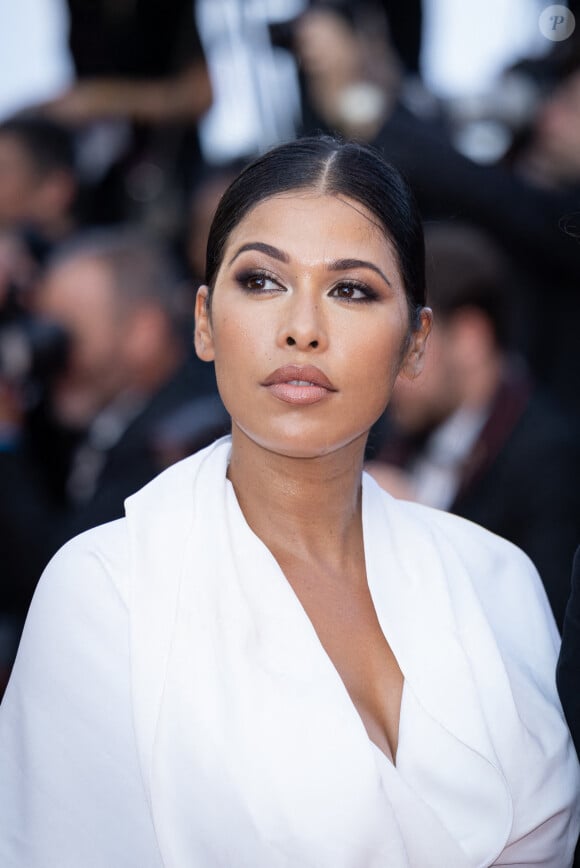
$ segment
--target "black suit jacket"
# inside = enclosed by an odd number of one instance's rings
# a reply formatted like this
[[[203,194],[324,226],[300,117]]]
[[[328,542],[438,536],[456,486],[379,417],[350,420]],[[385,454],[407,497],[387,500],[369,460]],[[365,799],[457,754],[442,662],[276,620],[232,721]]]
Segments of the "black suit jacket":
[[[516,544],[526,552],[538,569],[560,630],[569,593],[569,566],[577,543],[580,512],[580,439],[576,425],[544,396],[532,390],[527,380],[514,373],[507,373],[491,407],[487,421],[463,466],[459,490],[448,510],[477,523]],[[405,468],[421,453],[425,440],[412,442],[392,432],[377,453],[378,459]]]
[[[571,587],[571,592],[565,614],[562,636],[562,644],[557,669],[557,684],[564,711],[577,752],[580,758],[580,547],[577,548],[573,561]]]
[[[571,586],[571,593],[566,610],[562,634],[562,643],[557,668],[556,679],[561,701],[578,756],[580,757],[580,546],[576,552],[573,562]],[[580,843],[577,848],[574,863],[574,868],[580,867]]]
[[[450,510],[481,525],[516,544],[525,551],[535,564],[542,579],[558,625],[561,630],[570,588],[569,567],[577,544],[580,515],[580,440],[576,426],[554,408],[550,401],[539,394],[526,393],[507,384],[499,392],[487,423],[473,449],[463,481]]]
[[[187,448],[193,450],[204,447],[229,429],[229,418],[218,396],[212,367],[192,359],[157,391],[128,426],[118,441],[101,456],[102,462],[93,495],[80,505],[59,501],[46,484],[44,471],[24,452],[0,452],[0,567],[2,578],[0,585],[0,613],[25,614],[37,581],[48,560],[68,539],[89,528],[122,517],[125,499],[144,485],[166,466],[158,441],[164,430],[171,429],[174,415],[186,413],[190,420]]]

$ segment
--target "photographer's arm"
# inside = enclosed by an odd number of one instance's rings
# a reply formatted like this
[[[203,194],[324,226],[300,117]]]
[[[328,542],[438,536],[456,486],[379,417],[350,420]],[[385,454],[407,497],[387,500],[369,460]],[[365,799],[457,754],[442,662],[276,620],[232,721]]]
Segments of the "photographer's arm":
[[[126,78],[96,78],[78,81],[67,93],[45,105],[42,109],[50,116],[62,122],[80,124],[112,118],[125,118],[140,123],[195,122],[211,106],[212,96],[211,85],[205,63],[199,61],[193,63],[177,75],[162,79],[134,80]]]

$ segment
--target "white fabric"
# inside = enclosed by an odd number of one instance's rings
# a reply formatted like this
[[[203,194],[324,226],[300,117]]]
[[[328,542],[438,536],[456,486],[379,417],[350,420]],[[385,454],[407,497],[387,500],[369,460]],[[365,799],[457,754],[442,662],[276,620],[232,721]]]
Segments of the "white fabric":
[[[477,110],[477,100],[484,94],[494,94],[502,87],[501,74],[523,58],[545,56],[552,46],[541,32],[538,24],[540,15],[550,4],[543,0],[490,0],[467,3],[463,0],[422,0],[423,22],[420,65],[422,79],[431,92],[444,99],[473,99]]]
[[[199,137],[204,158],[211,164],[221,164],[264,152],[272,145],[294,138],[300,117],[300,95],[297,63],[290,51],[272,44],[269,25],[290,21],[306,9],[306,0],[243,0],[197,0],[195,7],[196,21],[212,81],[213,105],[199,122]]]
[[[558,638],[540,582],[528,559],[510,544],[457,517],[393,499],[365,475],[363,486],[363,527],[369,586],[381,625],[405,676],[396,767],[372,744],[338,674],[320,644],[311,623],[269,551],[247,526],[226,473],[230,444],[227,437],[162,474],[127,502],[127,518],[84,534],[65,547],[48,568],[36,594],[14,672],[0,714],[0,864],[6,868],[188,868],[192,866],[262,868],[473,868],[494,865],[569,867],[578,828],[578,765],[556,696],[554,678]]]
[[[0,121],[17,112],[58,96],[72,84],[74,79],[74,67],[68,46],[69,14],[65,0],[0,0],[0,57],[2,61],[2,73],[0,77]]]

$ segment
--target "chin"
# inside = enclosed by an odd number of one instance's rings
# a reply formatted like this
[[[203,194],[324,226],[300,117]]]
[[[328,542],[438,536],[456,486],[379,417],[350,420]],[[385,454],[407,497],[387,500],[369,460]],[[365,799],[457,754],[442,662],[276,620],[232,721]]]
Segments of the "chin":
[[[306,430],[301,425],[299,430],[287,429],[283,430],[255,431],[236,422],[236,426],[243,436],[265,451],[284,457],[296,459],[312,459],[321,458],[338,452],[342,449],[358,444],[363,451],[370,427],[358,432],[343,432],[323,430]]]

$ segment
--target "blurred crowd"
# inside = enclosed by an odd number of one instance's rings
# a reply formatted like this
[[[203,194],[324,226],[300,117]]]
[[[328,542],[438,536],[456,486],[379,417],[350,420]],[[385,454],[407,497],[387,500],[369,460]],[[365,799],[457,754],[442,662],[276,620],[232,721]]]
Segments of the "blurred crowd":
[[[422,59],[438,3],[383,0],[137,0],[26,0],[1,13],[12,46],[0,100],[0,682],[7,677],[34,587],[48,559],[71,535],[122,515],[124,499],[162,469],[228,431],[228,418],[217,392],[213,370],[192,354],[193,296],[204,275],[205,238],[219,196],[243,164],[275,143],[305,133],[330,131],[373,144],[408,177],[425,218],[429,298],[436,318],[424,377],[397,387],[392,406],[371,432],[368,468],[388,491],[466,516],[515,542],[532,557],[541,574],[559,626],[562,622],[574,549],[580,542],[580,349],[580,27],[563,40],[545,38],[536,25],[543,3],[516,3],[538,37],[528,54],[511,57],[481,91],[452,96],[434,91]],[[29,93],[15,94],[30,79]]]

